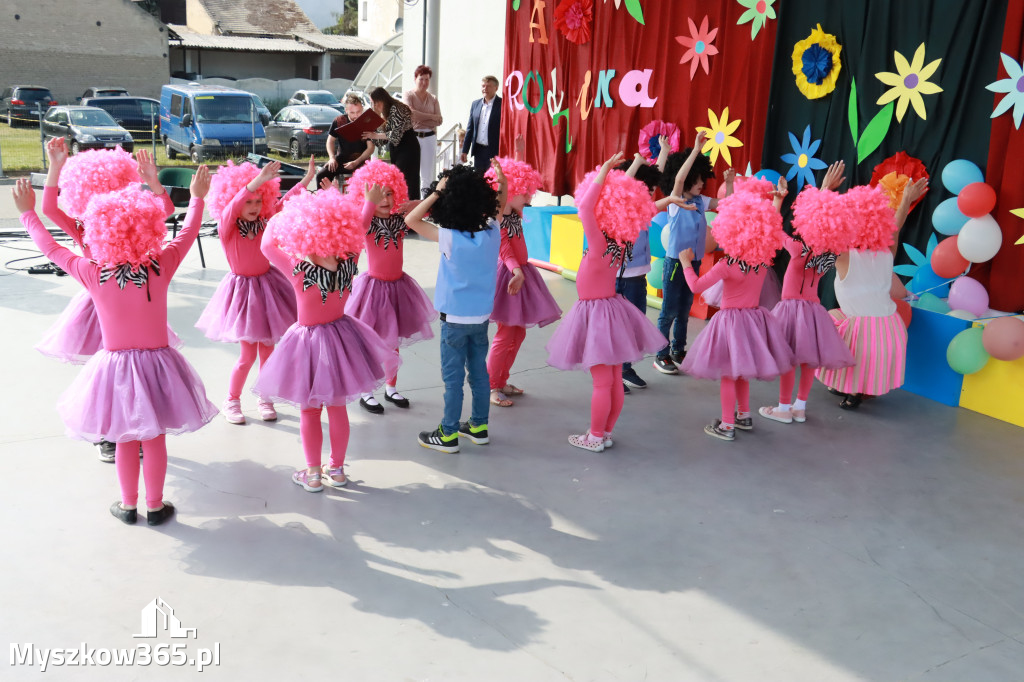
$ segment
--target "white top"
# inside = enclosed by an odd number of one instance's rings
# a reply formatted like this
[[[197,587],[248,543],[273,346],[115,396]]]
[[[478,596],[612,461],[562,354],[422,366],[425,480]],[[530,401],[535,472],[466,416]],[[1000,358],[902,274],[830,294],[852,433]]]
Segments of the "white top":
[[[489,120],[495,99],[493,96],[489,102],[485,100],[482,104],[479,117],[476,139],[475,142],[480,145],[489,146],[488,135]]]
[[[896,303],[890,297],[893,269],[893,257],[891,251],[862,251],[854,250],[849,253],[849,267],[845,278],[840,278],[837,273],[834,284],[835,294],[843,313],[850,317],[888,317],[897,311]]]

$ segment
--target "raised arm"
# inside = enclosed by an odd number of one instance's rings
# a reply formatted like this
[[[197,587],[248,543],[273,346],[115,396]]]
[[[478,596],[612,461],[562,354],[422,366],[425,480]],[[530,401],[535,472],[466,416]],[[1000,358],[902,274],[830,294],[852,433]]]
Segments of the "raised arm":
[[[438,193],[442,192],[446,185],[447,177],[443,177],[438,183],[436,189],[423,200],[418,203],[405,217],[405,222],[408,227],[416,232],[421,236],[432,241],[438,241],[438,229],[436,225],[425,220],[425,217],[437,199]]]
[[[499,184],[498,195],[499,210],[496,218],[504,214],[508,198],[508,192],[507,179],[496,157],[491,159],[491,165],[495,173],[495,177]]]
[[[645,164],[645,161],[643,157],[640,153],[635,153],[633,160],[629,168],[627,169],[626,174],[628,177],[635,178],[639,168]]]
[[[686,249],[679,254],[680,264],[683,269],[683,273],[688,285],[694,294],[699,294],[706,290],[719,281],[723,279],[726,273],[727,261],[724,259],[718,261],[705,275],[698,277],[692,266],[692,262],[694,254],[692,249]]]
[[[723,177],[726,183],[726,189],[725,196],[729,196],[734,193],[734,186],[736,173],[734,168],[729,168],[724,172]],[[719,201],[717,197],[710,197],[708,203],[706,210],[713,211],[717,210]]]
[[[913,204],[928,191],[928,178],[922,178],[914,182],[907,184],[905,188],[895,215],[895,229],[892,250],[895,255],[899,242],[900,234]]]
[[[667,163],[667,160],[671,152],[669,137],[662,134],[659,138],[659,142],[660,148],[659,155],[656,161],[656,166],[659,172],[663,173]]]
[[[274,266],[287,275],[290,275],[294,269],[296,261],[293,257],[286,253],[278,246],[274,233],[274,226],[270,223],[265,232],[260,247],[262,252]]]
[[[685,181],[695,161],[707,139],[706,134],[701,130],[697,135],[691,152],[678,171],[675,177],[672,194],[677,196],[681,196],[684,190]]]
[[[20,214],[20,219],[32,240],[48,259],[52,261],[84,285],[88,286],[87,281],[88,272],[95,267],[87,260],[76,255],[65,247],[58,244],[43,225],[35,211],[35,194],[28,178],[18,179],[12,192],[16,206]]]
[[[53,138],[46,144],[46,151],[49,162],[48,173],[44,184],[42,208],[43,214],[52,221],[60,229],[73,239],[80,248],[84,248],[84,244],[82,232],[76,221],[59,208],[58,201],[59,189],[59,178],[62,168],[68,157],[66,146],[63,138]]]

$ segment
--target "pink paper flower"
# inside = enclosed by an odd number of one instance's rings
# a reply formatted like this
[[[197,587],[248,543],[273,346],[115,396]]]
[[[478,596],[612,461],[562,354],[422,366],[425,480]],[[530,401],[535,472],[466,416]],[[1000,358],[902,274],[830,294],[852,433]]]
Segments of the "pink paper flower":
[[[704,72],[709,75],[709,64],[708,57],[719,53],[718,49],[712,44],[717,34],[718,28],[708,30],[708,17],[704,16],[699,32],[692,18],[687,19],[690,30],[690,37],[682,36],[677,36],[676,41],[687,48],[679,64],[691,63],[690,76],[692,80],[699,65],[703,67]]]
[[[660,136],[668,136],[671,153],[680,151],[680,131],[675,124],[659,120],[653,120],[641,129],[638,142],[639,152],[650,163],[655,163],[661,150]]]

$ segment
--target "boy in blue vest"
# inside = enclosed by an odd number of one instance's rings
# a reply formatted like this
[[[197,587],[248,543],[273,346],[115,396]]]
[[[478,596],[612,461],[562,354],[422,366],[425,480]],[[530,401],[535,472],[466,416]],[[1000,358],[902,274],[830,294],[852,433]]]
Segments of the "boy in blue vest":
[[[507,196],[507,181],[498,163],[495,159],[492,163],[500,189],[496,193],[484,178],[468,166],[458,165],[444,172],[431,186],[429,195],[405,217],[406,225],[424,238],[438,242],[442,254],[435,288],[434,306],[441,318],[441,355],[442,377],[445,384],[444,411],[441,423],[434,431],[419,433],[419,445],[446,453],[458,453],[460,435],[477,444],[489,444],[488,425],[490,388],[486,360],[489,347],[488,324],[494,301],[501,233],[494,218],[502,214]],[[467,371],[472,395],[470,421],[460,423]],[[424,220],[429,211],[431,222]]]

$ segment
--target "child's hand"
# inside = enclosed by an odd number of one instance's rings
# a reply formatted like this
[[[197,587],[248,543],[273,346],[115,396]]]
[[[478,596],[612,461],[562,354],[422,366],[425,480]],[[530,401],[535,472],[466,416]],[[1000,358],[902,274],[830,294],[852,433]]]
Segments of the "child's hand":
[[[497,157],[493,157],[491,161],[491,166],[494,171],[496,181],[500,184],[506,181],[506,179]]]
[[[255,179],[254,183],[258,186],[272,179],[278,175],[281,167],[281,162],[273,161],[262,168],[259,174]]]
[[[845,180],[845,164],[841,159],[830,165],[826,172],[822,182],[822,189],[833,191],[837,189]]]
[[[668,150],[671,151],[671,145],[669,137],[666,135],[659,135],[658,140],[659,145],[660,149]]]
[[[515,143],[515,148],[517,157],[521,158],[524,154],[526,148],[525,137],[522,133],[516,136]]]
[[[735,169],[730,167],[724,172],[723,177],[727,185],[735,182],[736,173]]]
[[[137,168],[140,178],[152,189],[161,186],[159,179],[159,172],[153,160],[151,152],[145,149],[141,149],[136,152],[135,156],[137,163]]]
[[[11,190],[18,213],[23,213],[34,210],[35,204],[35,193],[28,178],[21,178],[16,181],[15,187]]]
[[[513,271],[513,276],[509,282],[507,288],[508,295],[517,295],[521,289],[525,280],[525,277],[521,268],[515,268]]]
[[[775,191],[774,196],[781,199],[786,197],[788,193],[788,183],[785,177],[780,177]]]
[[[694,259],[695,255],[693,249],[687,248],[679,253],[679,262],[685,266],[691,264]]]
[[[434,190],[439,192],[443,190],[446,186],[446,181],[447,183],[448,176],[443,176],[438,182]]]
[[[696,205],[688,202],[682,197],[674,196],[670,197],[671,202],[683,210],[694,211],[698,210]]]
[[[697,133],[695,140],[694,146],[694,150],[700,153],[707,141],[707,133],[702,130]]]
[[[384,189],[381,185],[375,183],[371,185],[368,183],[364,183],[364,195],[366,200],[376,205],[385,200],[387,195]]]
[[[422,200],[417,199],[415,200],[410,200],[404,203],[397,207],[395,213],[405,215],[412,211],[416,206],[420,204]]]
[[[616,166],[621,162],[624,157],[624,153],[621,151],[615,153],[612,157],[605,161],[602,167],[606,171],[607,171]]]
[[[900,202],[909,207],[920,198],[928,191],[928,178],[922,178],[912,183],[908,183],[904,189],[903,195]]]
[[[320,182],[319,187],[322,190],[327,190],[331,188],[333,184],[331,180],[327,177],[323,177]]]
[[[190,184],[190,194],[194,198],[204,199],[210,188],[210,184],[211,178],[209,168],[205,165],[201,165],[193,177]]]
[[[309,161],[307,170],[300,184],[305,188],[308,188],[309,183],[312,181],[316,174],[317,170],[314,157],[315,156],[311,155]]]
[[[64,138],[54,137],[46,145],[46,151],[49,163],[53,167],[61,168],[68,158],[68,152]]]

